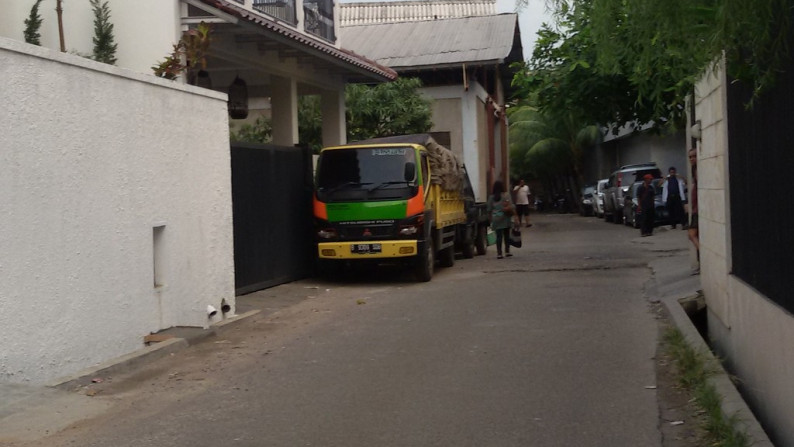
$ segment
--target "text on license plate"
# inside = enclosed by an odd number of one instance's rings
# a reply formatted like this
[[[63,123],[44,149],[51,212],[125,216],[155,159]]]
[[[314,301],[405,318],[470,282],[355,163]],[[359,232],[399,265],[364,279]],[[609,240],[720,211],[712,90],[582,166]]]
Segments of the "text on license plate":
[[[381,253],[381,244],[353,244],[351,247],[351,253],[363,254],[376,253]]]

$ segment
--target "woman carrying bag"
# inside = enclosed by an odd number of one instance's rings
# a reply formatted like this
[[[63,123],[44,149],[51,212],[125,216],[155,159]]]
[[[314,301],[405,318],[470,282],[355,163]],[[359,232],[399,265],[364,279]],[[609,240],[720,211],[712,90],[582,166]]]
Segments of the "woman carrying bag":
[[[510,194],[506,193],[504,185],[501,181],[495,181],[492,188],[492,195],[489,196],[487,204],[490,226],[496,234],[497,259],[503,259],[503,253],[502,245],[504,242],[504,255],[511,258],[510,247],[510,232],[512,225],[512,221],[515,214],[515,207],[511,199]]]

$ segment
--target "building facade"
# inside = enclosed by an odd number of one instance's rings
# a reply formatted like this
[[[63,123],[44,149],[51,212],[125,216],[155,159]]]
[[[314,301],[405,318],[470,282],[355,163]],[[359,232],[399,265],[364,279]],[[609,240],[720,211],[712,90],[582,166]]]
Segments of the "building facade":
[[[478,200],[484,201],[494,180],[509,181],[507,120],[504,109],[510,93],[511,63],[523,61],[517,14],[495,14],[495,1],[440,1],[436,2],[391,2],[342,4],[340,38],[343,46],[396,71],[400,76],[421,78],[424,86],[421,92],[434,101],[431,132],[436,140],[450,148],[466,165]]]

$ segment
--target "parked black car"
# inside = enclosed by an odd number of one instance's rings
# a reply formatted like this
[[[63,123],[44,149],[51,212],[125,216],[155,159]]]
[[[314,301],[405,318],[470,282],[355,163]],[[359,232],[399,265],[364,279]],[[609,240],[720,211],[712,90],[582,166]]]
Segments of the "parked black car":
[[[642,180],[632,184],[628,193],[624,198],[623,216],[625,224],[639,229],[640,223],[637,213],[637,209],[639,201],[637,194],[639,186],[643,184]],[[666,225],[670,223],[670,218],[666,207],[662,200],[662,189],[660,185],[662,179],[654,179],[651,183],[654,189],[655,215],[654,226]]]

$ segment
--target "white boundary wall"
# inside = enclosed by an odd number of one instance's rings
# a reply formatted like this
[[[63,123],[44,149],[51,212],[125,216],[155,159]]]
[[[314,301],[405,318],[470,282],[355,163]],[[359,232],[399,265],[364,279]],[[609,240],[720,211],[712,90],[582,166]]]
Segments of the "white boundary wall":
[[[40,384],[141,348],[144,335],[173,326],[208,326],[207,305],[219,307],[223,298],[234,307],[233,241],[230,160],[226,95],[140,74],[0,37],[0,193],[0,310],[0,382]]]
[[[695,86],[696,116],[702,122],[702,138],[698,150],[698,197],[701,252],[701,280],[708,307],[709,333],[719,355],[724,357],[741,382],[747,400],[758,417],[781,445],[794,445],[794,384],[792,380],[794,376],[794,317],[736,277],[731,274],[731,261],[729,188],[742,185],[730,185],[728,159],[726,78],[723,70],[714,73],[710,72]]]
[[[117,45],[117,66],[131,69],[144,73],[152,73],[151,67],[162,60],[172,52],[172,45],[179,40],[182,30],[180,26],[180,2],[176,0],[108,0],[113,28],[114,39]],[[66,52],[91,55],[93,51],[94,25],[94,14],[89,0],[63,1],[63,23]],[[0,36],[6,37],[24,42],[25,21],[29,16],[34,0],[1,0],[2,9],[0,16]],[[55,0],[46,0],[39,5],[39,14],[43,20],[39,30],[42,46],[55,50],[60,49],[60,43]]]

